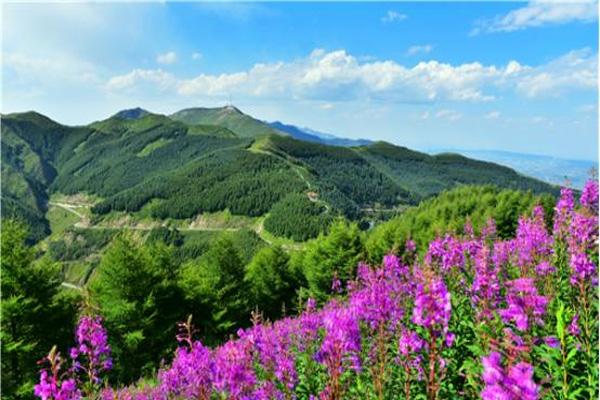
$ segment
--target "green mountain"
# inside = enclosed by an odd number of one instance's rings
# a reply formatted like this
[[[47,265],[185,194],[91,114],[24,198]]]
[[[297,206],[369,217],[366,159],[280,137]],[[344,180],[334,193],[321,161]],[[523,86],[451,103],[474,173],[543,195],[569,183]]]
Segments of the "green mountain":
[[[62,164],[68,155],[73,153],[78,145],[90,135],[91,130],[85,127],[75,128],[64,126],[38,113],[32,112],[3,115],[1,122],[1,172],[2,216],[18,218],[27,222],[31,227],[32,238],[37,239],[41,238],[49,233],[49,225],[44,215],[47,209],[49,187],[58,175],[56,166]]]
[[[295,231],[295,222],[270,219],[267,228],[284,236],[302,238],[318,232],[317,221],[331,221],[331,217],[341,214],[351,219],[359,219],[364,213],[416,204],[446,189],[461,185],[478,184],[493,184],[503,188],[531,190],[536,193],[556,193],[555,187],[521,175],[508,168],[451,154],[432,156],[382,142],[356,147],[339,147],[303,141],[284,135],[233,107],[216,109],[187,109],[170,116],[155,114],[140,109],[126,110],[104,120],[80,127],[65,126],[34,112],[2,116],[2,216],[16,216],[26,220],[35,228],[34,238],[38,239],[49,233],[48,221],[44,218],[51,193],[71,194],[86,193],[100,199],[92,209],[96,219],[115,212],[140,213],[154,219],[178,219],[193,218],[202,213],[229,210],[232,214],[255,217],[267,214],[276,206],[274,215],[298,214],[310,209],[312,221],[311,233]],[[317,206],[312,208],[302,196]]]
[[[240,137],[254,137],[267,134],[285,134],[283,132],[273,128],[268,124],[243,113],[232,105],[219,108],[191,108],[182,110],[175,113],[170,116],[171,119],[188,124],[215,125],[227,128]]]

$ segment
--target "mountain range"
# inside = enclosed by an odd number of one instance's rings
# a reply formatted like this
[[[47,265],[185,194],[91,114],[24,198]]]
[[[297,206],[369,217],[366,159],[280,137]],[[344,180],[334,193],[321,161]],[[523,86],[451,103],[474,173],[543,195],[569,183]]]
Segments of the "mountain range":
[[[367,210],[391,209],[414,204],[455,186],[469,184],[493,184],[501,187],[555,193],[556,187],[497,164],[475,160],[456,154],[446,153],[433,156],[384,142],[351,141],[280,123],[266,123],[244,113],[233,106],[217,108],[189,108],[167,116],[140,109],[123,110],[106,119],[83,126],[66,126],[35,112],[2,115],[2,216],[18,216],[30,222],[37,240],[50,232],[45,216],[49,197],[53,193],[69,194],[86,193],[98,200],[92,210],[98,218],[114,212],[139,213],[158,219],[175,219],[192,218],[202,213],[229,210],[233,215],[264,216],[277,204],[280,213],[289,206],[289,212],[318,203],[322,211],[357,219]]]
[[[549,183],[559,185],[568,185],[577,189],[582,189],[585,183],[595,171],[596,177],[598,172],[598,162],[589,160],[575,160],[543,155],[528,154],[504,151],[486,150],[481,150],[431,149],[430,153],[435,154],[443,151],[445,152],[452,151],[463,155],[469,157],[492,162],[507,166],[514,169],[523,174],[528,175]]]

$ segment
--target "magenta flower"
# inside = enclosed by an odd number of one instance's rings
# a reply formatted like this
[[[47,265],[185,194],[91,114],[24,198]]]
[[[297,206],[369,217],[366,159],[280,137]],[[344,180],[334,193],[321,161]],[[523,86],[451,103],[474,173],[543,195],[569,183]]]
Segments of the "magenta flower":
[[[551,336],[549,336],[544,338],[544,343],[548,346],[552,348],[556,348],[560,347],[560,342],[557,337]]]
[[[585,253],[576,253],[571,255],[570,264],[572,270],[572,274],[570,279],[570,283],[574,285],[578,284],[580,282],[585,282],[592,279],[597,279],[596,266],[589,258]]]
[[[405,251],[408,253],[412,253],[416,251],[416,245],[414,241],[410,239],[409,238],[406,242],[405,247]]]
[[[545,227],[543,209],[539,206],[534,208],[532,218],[520,218],[514,242],[517,259],[516,262],[522,268],[532,267],[545,257],[549,257],[552,253],[553,239],[548,233]]]
[[[599,190],[598,181],[595,179],[591,179],[586,182],[580,198],[580,204],[594,214],[598,214],[599,194]]]
[[[532,323],[543,325],[543,316],[545,312],[548,301],[546,297],[539,295],[535,286],[533,278],[520,278],[506,283],[507,291],[506,302],[507,300],[507,308],[498,311],[505,323],[513,322],[519,331],[527,331]]]
[[[253,366],[252,348],[252,344],[249,340],[240,339],[240,340],[227,342],[215,351],[214,365],[214,386],[220,391],[226,394],[232,398],[242,398],[252,393],[256,381],[256,377]]]
[[[184,347],[179,347],[170,368],[161,370],[158,375],[160,391],[169,397],[176,396],[206,400],[210,399],[212,391],[212,381],[215,375],[215,367],[211,351],[205,347],[198,341],[192,343],[192,348]]]
[[[448,271],[453,268],[463,268],[465,260],[464,253],[464,249],[461,242],[457,239],[449,235],[448,235],[443,239],[437,238],[430,243],[428,252],[425,257],[425,263],[429,265],[437,264],[441,267],[442,271]]]
[[[34,386],[34,395],[44,400],[78,400],[82,398],[82,395],[74,378],[65,376],[65,374],[61,374],[62,359],[55,346],[50,352],[40,363],[47,365],[40,372],[40,382]]]
[[[544,276],[549,275],[555,272],[556,272],[556,268],[553,266],[547,261],[542,261],[536,266],[535,270],[536,274],[540,276]]]
[[[562,236],[566,230],[571,219],[575,205],[575,203],[572,190],[568,188],[562,188],[560,198],[556,204],[554,210],[554,225],[553,230],[554,234],[557,238]]]
[[[418,283],[415,298],[412,321],[417,325],[436,330],[441,334],[442,330],[446,333],[448,324],[451,316],[451,306],[450,295],[443,281],[438,278],[431,278],[424,283]]]
[[[330,373],[343,373],[346,363],[356,371],[360,371],[361,366],[359,355],[361,348],[361,340],[359,322],[353,309],[347,309],[336,306],[327,309],[323,317],[323,322],[325,329],[325,336],[320,349],[314,357],[317,361],[326,365]]]
[[[471,300],[473,305],[477,308],[478,316],[485,319],[491,319],[493,316],[493,311],[497,306],[500,296],[499,268],[494,264],[490,262],[489,257],[490,250],[486,245],[476,254],[474,267],[475,273],[471,289]]]
[[[575,314],[572,319],[568,327],[568,333],[574,336],[579,336],[581,333],[578,322],[579,318],[579,314]]]
[[[533,366],[524,362],[520,362],[508,368],[508,372],[502,365],[502,356],[497,352],[492,352],[488,356],[482,357],[482,364],[484,368],[482,376],[484,383],[484,388],[481,393],[481,398],[485,400],[496,400],[500,399],[511,400],[537,400],[539,396],[539,388],[533,379]]]
[[[108,344],[107,334],[102,324],[102,319],[99,315],[94,317],[85,315],[80,318],[76,331],[76,341],[77,345],[70,350],[70,357],[72,358],[75,372],[84,372],[91,384],[97,384],[101,383],[100,374],[112,369],[112,362],[110,346]]]

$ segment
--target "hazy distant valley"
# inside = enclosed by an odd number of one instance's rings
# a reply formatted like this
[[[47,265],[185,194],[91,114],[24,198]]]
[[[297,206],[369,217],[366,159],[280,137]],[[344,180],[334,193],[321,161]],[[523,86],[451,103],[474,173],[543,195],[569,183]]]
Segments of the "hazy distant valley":
[[[461,154],[467,157],[496,163],[510,167],[521,173],[555,185],[566,185],[578,189],[582,189],[587,179],[591,178],[594,170],[597,177],[598,169],[598,162],[587,160],[572,160],[556,157],[500,151],[484,150],[433,149],[428,152],[434,155],[443,152],[453,152]]]

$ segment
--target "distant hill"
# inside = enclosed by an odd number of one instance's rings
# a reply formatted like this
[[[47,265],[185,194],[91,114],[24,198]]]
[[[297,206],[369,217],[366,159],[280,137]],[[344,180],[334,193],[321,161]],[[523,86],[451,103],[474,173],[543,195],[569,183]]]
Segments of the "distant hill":
[[[337,146],[342,146],[347,147],[367,145],[371,143],[371,141],[364,139],[352,139],[342,138],[309,129],[310,128],[300,128],[296,126],[287,124],[277,121],[268,123],[271,127],[279,131],[287,133],[296,139],[300,140]]]
[[[591,169],[598,171],[598,161],[575,160],[546,156],[502,151],[482,150],[451,150],[472,158],[493,162],[510,167],[525,175],[531,176],[549,183],[559,185],[564,185],[567,181],[573,187],[577,189],[582,189],[586,181],[590,176]],[[432,154],[444,150],[431,150]]]
[[[169,117],[174,120],[189,124],[215,125],[227,128],[240,137],[254,137],[267,134],[272,134],[281,133],[271,127],[266,123],[256,119],[242,112],[236,107],[230,105],[225,107],[215,108],[190,108],[179,111]]]
[[[151,113],[141,108],[137,107],[132,109],[123,110],[115,114],[114,117],[127,120],[132,119],[138,119],[147,115]]]
[[[48,234],[48,224],[44,217],[50,193],[74,194],[84,192],[101,199],[92,210],[98,218],[116,211],[142,214],[153,219],[190,218],[202,213],[227,210],[236,215],[263,216],[279,203],[277,215],[286,215],[285,206],[295,210],[312,209],[290,194],[302,194],[320,205],[315,210],[357,219],[367,210],[391,209],[417,203],[452,187],[471,184],[494,184],[501,187],[555,193],[556,187],[521,175],[507,167],[450,154],[432,156],[383,142],[353,147],[343,147],[297,139],[231,107],[215,109],[194,108],[178,112],[169,117],[138,109],[122,111],[107,119],[79,127],[65,126],[34,112],[2,115],[2,216],[20,216],[36,227],[35,238]]]

